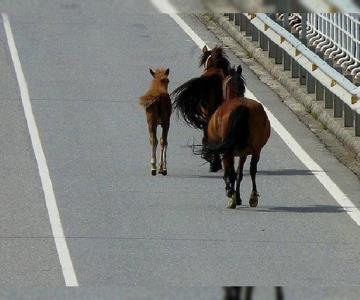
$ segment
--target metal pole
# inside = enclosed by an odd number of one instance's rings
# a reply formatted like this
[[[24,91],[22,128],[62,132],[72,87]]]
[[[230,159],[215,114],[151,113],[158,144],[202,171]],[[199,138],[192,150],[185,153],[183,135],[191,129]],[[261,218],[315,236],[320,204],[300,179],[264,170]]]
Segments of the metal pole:
[[[324,86],[317,80],[315,80],[315,86],[316,100],[319,101],[324,100]],[[324,54],[321,52],[318,53],[318,54],[320,58],[324,59]]]
[[[292,78],[299,78],[299,70],[300,66],[299,65],[296,61],[295,59],[291,58],[291,66],[292,74]],[[299,34],[296,30],[294,33],[293,31],[293,35],[297,38],[299,38]]]
[[[235,26],[239,26],[240,25],[240,21],[241,15],[240,13],[235,13],[235,21],[234,19]]]
[[[306,29],[307,23],[307,14],[305,13],[301,13],[301,32],[300,41],[305,45],[307,45]],[[306,70],[300,66],[300,84],[302,85],[306,85],[306,81],[307,74]]]
[[[349,106],[345,104],[344,107],[344,127],[353,127],[354,125],[354,113],[353,111]],[[352,81],[352,76],[349,74],[345,75],[345,76],[348,80]]]
[[[290,55],[287,54],[286,51],[283,51],[283,58],[284,70],[286,71],[290,71],[291,69],[291,62]],[[286,13],[284,13],[284,17],[283,26],[287,31],[290,31],[289,20],[289,15],[286,11]]]
[[[334,96],[327,87],[326,89],[325,87],[325,93],[324,97],[325,103],[325,108],[330,109],[332,109],[334,106]],[[330,58],[326,58],[325,61],[331,66],[333,66],[333,60]]]

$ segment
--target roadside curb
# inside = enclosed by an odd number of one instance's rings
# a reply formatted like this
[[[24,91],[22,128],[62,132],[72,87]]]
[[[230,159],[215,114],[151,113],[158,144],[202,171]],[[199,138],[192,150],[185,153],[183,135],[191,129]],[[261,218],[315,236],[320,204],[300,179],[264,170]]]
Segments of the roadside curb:
[[[294,97],[294,99],[303,105],[308,113],[312,114],[320,122],[343,144],[352,152],[356,155],[357,160],[360,161],[360,141],[356,141],[354,137],[333,118],[320,104],[316,102],[315,97],[302,91],[300,84],[296,82],[285,73],[280,65],[276,65],[273,60],[267,57],[262,49],[253,44],[253,42],[228,21],[222,15],[216,14],[211,14],[211,18],[219,25],[246,51],[270,74],[283,85],[286,90]]]

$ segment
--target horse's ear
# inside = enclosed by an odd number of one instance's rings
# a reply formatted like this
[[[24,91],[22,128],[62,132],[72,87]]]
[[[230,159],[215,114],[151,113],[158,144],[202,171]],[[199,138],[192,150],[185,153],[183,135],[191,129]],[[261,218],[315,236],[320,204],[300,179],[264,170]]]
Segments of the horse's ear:
[[[169,75],[170,71],[169,67],[167,70],[166,68],[165,74],[168,75]]]
[[[149,67],[150,74],[154,77],[155,77],[155,72],[150,68]]]
[[[242,73],[242,69],[241,65],[238,65],[237,70],[237,72],[240,76]]]
[[[205,53],[209,51],[206,45],[205,45],[202,50],[203,53]]]

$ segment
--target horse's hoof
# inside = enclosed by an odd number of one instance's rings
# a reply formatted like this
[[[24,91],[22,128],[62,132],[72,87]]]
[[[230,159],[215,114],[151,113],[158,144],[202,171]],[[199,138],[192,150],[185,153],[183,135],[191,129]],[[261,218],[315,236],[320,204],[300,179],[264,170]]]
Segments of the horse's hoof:
[[[237,204],[236,196],[234,194],[232,197],[228,199],[227,208],[231,209],[235,209]]]
[[[258,199],[250,199],[249,203],[250,205],[250,207],[257,207],[258,203]]]
[[[260,196],[256,193],[252,193],[250,198],[249,203],[250,207],[257,207],[258,203],[258,196]]]
[[[166,170],[161,170],[160,169],[159,174],[163,174],[161,175],[165,176],[167,175],[167,170],[165,169]]]
[[[156,172],[157,174],[156,170],[151,170],[151,174],[152,176],[156,176]]]
[[[228,198],[232,198],[235,193],[234,194],[234,190],[230,189],[228,190],[226,190],[226,194]]]

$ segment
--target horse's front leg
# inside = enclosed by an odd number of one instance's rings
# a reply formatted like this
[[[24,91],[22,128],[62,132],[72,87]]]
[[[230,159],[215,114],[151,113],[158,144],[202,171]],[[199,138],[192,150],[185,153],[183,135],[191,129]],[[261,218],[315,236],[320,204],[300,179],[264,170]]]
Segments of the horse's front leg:
[[[227,207],[230,208],[236,208],[237,203],[234,188],[235,181],[236,179],[236,175],[234,165],[234,156],[232,151],[227,151],[224,155],[223,159],[224,171],[224,177],[226,194],[228,198],[230,198],[228,201]]]
[[[249,202],[250,206],[251,207],[255,207],[258,205],[258,201],[259,195],[257,191],[256,182],[257,165],[259,160],[259,156],[261,156],[257,153],[256,153],[252,155],[252,156],[250,164],[250,173],[252,181],[252,185],[253,185],[252,191]]]
[[[166,160],[168,142],[167,139],[169,128],[169,122],[166,122],[166,123],[162,125],[162,136],[160,140],[161,152],[159,169],[159,173],[165,176],[166,174],[167,176],[167,158]]]

